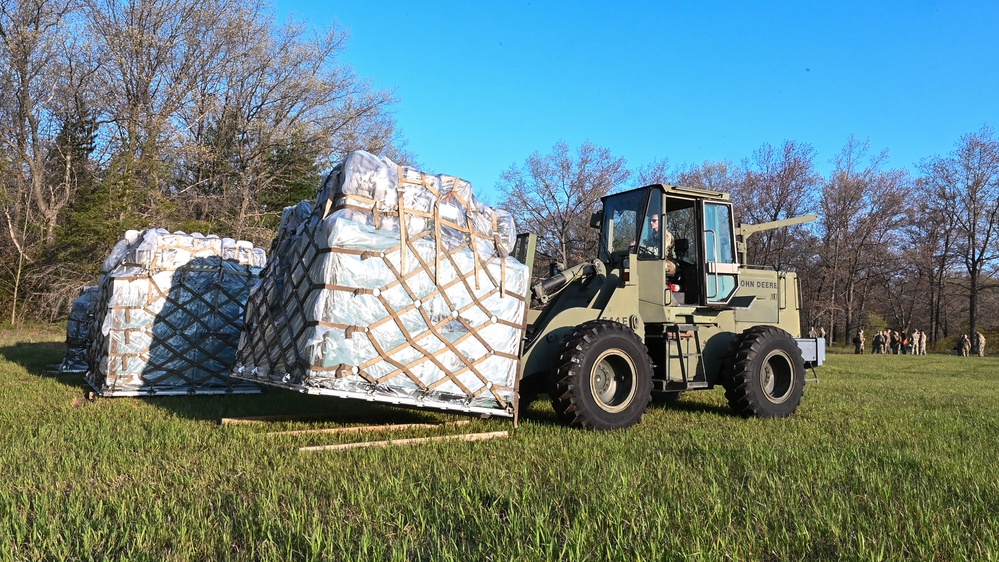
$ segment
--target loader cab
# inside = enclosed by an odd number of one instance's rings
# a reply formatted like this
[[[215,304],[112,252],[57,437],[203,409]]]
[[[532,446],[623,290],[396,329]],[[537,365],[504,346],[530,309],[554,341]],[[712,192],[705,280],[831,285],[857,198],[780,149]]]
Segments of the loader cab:
[[[699,306],[725,306],[735,294],[739,284],[739,266],[737,260],[733,214],[727,194],[673,186],[654,185],[603,197],[603,210],[592,224],[601,228],[600,245],[600,259],[610,266],[621,265],[627,257],[629,265],[641,279],[640,288],[643,300],[672,304]]]

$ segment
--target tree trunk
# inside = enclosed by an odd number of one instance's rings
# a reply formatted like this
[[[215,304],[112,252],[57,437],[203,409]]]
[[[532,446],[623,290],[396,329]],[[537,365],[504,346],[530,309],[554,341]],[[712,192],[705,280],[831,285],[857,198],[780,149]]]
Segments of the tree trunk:
[[[977,347],[976,332],[977,334],[977,315],[979,295],[979,284],[980,268],[977,262],[973,260],[970,274],[969,303],[969,335],[972,339],[973,347]]]

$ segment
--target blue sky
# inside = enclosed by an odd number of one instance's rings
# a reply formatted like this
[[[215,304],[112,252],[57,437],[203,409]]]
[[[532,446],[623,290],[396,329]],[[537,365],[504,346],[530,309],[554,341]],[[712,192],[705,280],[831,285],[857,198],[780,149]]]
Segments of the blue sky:
[[[400,100],[394,114],[409,145],[425,171],[458,175],[470,180],[483,198],[497,204],[495,187],[501,172],[536,152],[547,153],[559,139],[575,147],[587,139],[626,159],[632,169],[665,156],[674,166],[726,159],[739,162],[765,143],[778,145],[789,139],[813,145],[818,169],[824,174],[851,134],[870,141],[873,150],[889,149],[891,166],[915,170],[921,158],[950,152],[961,135],[999,124],[999,3],[993,1],[827,2],[594,2],[463,2],[275,0],[279,19],[290,15],[321,28],[334,22],[351,33],[344,60],[376,86],[393,89]]]

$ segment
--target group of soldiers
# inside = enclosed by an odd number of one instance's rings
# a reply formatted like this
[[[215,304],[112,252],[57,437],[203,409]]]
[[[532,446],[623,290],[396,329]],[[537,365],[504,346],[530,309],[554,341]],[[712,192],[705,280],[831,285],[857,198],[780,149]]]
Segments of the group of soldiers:
[[[809,338],[826,338],[826,331],[824,327],[817,328],[812,326],[809,331]]]
[[[957,347],[955,347],[955,352],[959,352],[961,356],[965,356],[976,355],[980,357],[985,357],[985,336],[980,332],[976,332],[974,341],[966,334],[962,334],[959,339]]]
[[[893,330],[876,331],[872,341],[872,354],[899,354],[926,355],[927,336],[926,332],[916,329],[909,335]],[[856,354],[864,354],[866,338],[863,329],[859,329],[853,340]]]
[[[872,344],[872,354],[899,354],[926,355],[927,333],[916,329],[909,335],[888,329],[874,333]],[[985,336],[980,332],[976,332],[974,340],[966,334],[961,335],[955,348],[955,353],[963,356],[976,355],[980,357],[985,357]],[[864,354],[866,338],[863,329],[859,329],[853,340],[856,354]]]

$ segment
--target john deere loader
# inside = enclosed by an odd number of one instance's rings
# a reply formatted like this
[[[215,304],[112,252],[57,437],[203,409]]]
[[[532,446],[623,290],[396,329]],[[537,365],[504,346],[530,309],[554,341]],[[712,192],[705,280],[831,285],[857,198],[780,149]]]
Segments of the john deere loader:
[[[803,397],[806,369],[820,365],[825,357],[824,339],[800,338],[801,291],[796,273],[745,266],[745,239],[754,232],[811,221],[814,215],[755,225],[735,226],[729,194],[667,185],[653,185],[603,197],[602,210],[592,216],[590,225],[600,230],[599,253],[594,260],[557,272],[531,287],[532,299],[540,308],[530,310],[520,365],[520,407],[543,393],[549,395],[557,416],[568,424],[589,429],[623,428],[638,423],[652,401],[675,401],[681,393],[723,386],[728,403],[740,416],[785,417],[795,412]],[[516,257],[529,265],[534,259],[534,235],[525,235],[518,242]]]

